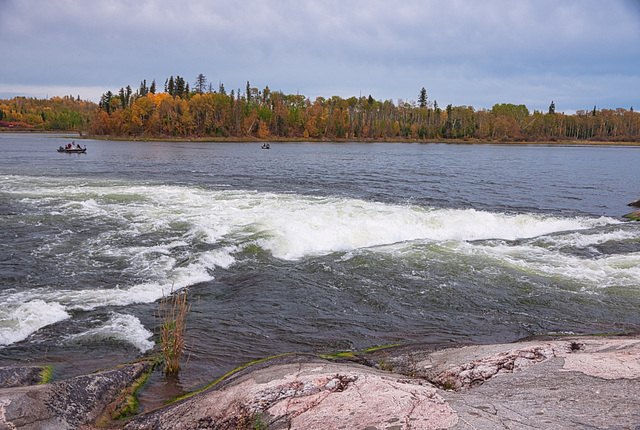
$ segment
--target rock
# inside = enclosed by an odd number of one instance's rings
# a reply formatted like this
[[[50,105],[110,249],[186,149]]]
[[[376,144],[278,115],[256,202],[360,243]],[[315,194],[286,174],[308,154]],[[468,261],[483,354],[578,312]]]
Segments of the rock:
[[[640,422],[640,335],[620,337],[541,338],[503,345],[411,345],[388,348],[357,355],[347,361],[304,355],[289,355],[263,361],[243,368],[203,391],[156,410],[134,417],[124,428],[130,430],[138,429],[247,428],[278,429],[411,429],[578,428],[635,428]]]
[[[141,362],[120,366],[113,369],[58,382],[33,386],[0,389],[0,430],[9,429],[33,430],[48,429],[75,429],[85,425],[94,423],[111,403],[119,401],[124,391],[146,372],[152,368],[150,363]]]
[[[640,210],[636,210],[636,211],[623,215],[623,217],[633,221],[640,221]]]
[[[639,207],[640,207],[640,199],[637,200],[628,204],[628,206]]]
[[[579,429],[587,428],[634,429],[640,422],[640,334],[604,337],[540,337],[509,344],[485,345],[430,344],[406,345],[332,358],[301,354],[283,355],[241,367],[205,389],[165,406],[131,418],[125,425],[125,429],[299,429],[458,429],[548,428]],[[133,363],[106,371],[48,384],[0,389],[0,429],[89,429],[111,424],[107,416],[114,412],[150,368],[151,363]]]
[[[435,387],[421,380],[400,375],[396,375],[353,363],[336,363],[328,360],[306,355],[290,355],[270,360],[268,366],[260,365],[232,376],[219,385],[173,404],[134,418],[124,429],[179,429],[202,428],[230,429],[243,428],[296,429],[335,429],[376,428],[403,429],[410,423],[416,428],[426,429],[447,428],[457,423],[457,418],[453,410],[445,403]]]
[[[3,367],[0,367],[0,388],[8,388],[34,385],[47,382],[48,376],[51,372],[51,368],[47,366],[7,366]]]

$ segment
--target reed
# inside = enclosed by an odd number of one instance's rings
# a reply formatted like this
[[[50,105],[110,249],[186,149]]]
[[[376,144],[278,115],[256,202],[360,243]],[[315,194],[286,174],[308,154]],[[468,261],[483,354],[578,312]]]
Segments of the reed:
[[[186,318],[191,306],[186,303],[188,288],[179,293],[175,293],[172,286],[171,293],[167,296],[163,296],[161,300],[158,315],[161,322],[160,331],[160,342],[162,354],[164,361],[164,372],[167,374],[177,374],[180,369],[180,362],[185,350]]]

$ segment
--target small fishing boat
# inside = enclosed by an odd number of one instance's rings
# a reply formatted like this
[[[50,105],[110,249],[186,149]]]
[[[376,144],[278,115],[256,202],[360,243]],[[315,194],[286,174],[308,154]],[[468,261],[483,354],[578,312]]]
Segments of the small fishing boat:
[[[83,148],[73,142],[71,143],[70,143],[65,146],[60,146],[57,150],[58,152],[73,153],[85,153],[86,151],[86,146]]]

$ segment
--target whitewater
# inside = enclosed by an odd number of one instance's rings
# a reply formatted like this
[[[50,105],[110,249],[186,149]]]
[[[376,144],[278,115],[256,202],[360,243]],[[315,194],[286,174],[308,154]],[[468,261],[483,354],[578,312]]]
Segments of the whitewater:
[[[6,147],[9,156],[0,163],[0,279],[0,358],[9,361],[53,359],[67,363],[82,355],[86,368],[106,362],[134,358],[154,350],[159,299],[173,291],[186,290],[190,301],[190,370],[184,371],[181,383],[190,388],[243,362],[284,351],[329,352],[400,342],[503,341],[537,334],[633,331],[640,327],[640,227],[621,218],[625,202],[635,200],[634,187],[625,182],[626,165],[640,158],[637,148],[574,148],[377,144],[274,144],[269,152],[254,144],[89,142],[86,156],[51,153],[60,140],[47,136],[0,137],[0,144],[21,139],[42,149],[27,157]],[[592,167],[592,177],[573,177],[575,160]]]

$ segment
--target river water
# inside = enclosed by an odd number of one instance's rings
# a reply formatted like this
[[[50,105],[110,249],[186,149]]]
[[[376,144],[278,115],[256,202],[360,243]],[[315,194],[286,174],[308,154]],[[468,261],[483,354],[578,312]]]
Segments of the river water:
[[[58,154],[55,148],[73,139],[52,135],[3,133],[0,142],[0,363],[53,363],[54,377],[62,378],[132,360],[151,352],[157,335],[159,298],[173,290],[188,288],[188,360],[178,378],[168,382],[156,374],[155,385],[169,384],[177,391],[198,388],[235,367],[249,361],[284,352],[328,353],[402,342],[501,342],[544,333],[604,333],[640,330],[640,223],[626,222],[620,216],[632,210],[626,204],[640,197],[637,168],[640,163],[640,147],[359,143],[272,143],[270,150],[261,150],[260,143],[128,142],[82,140],[87,154]]]

